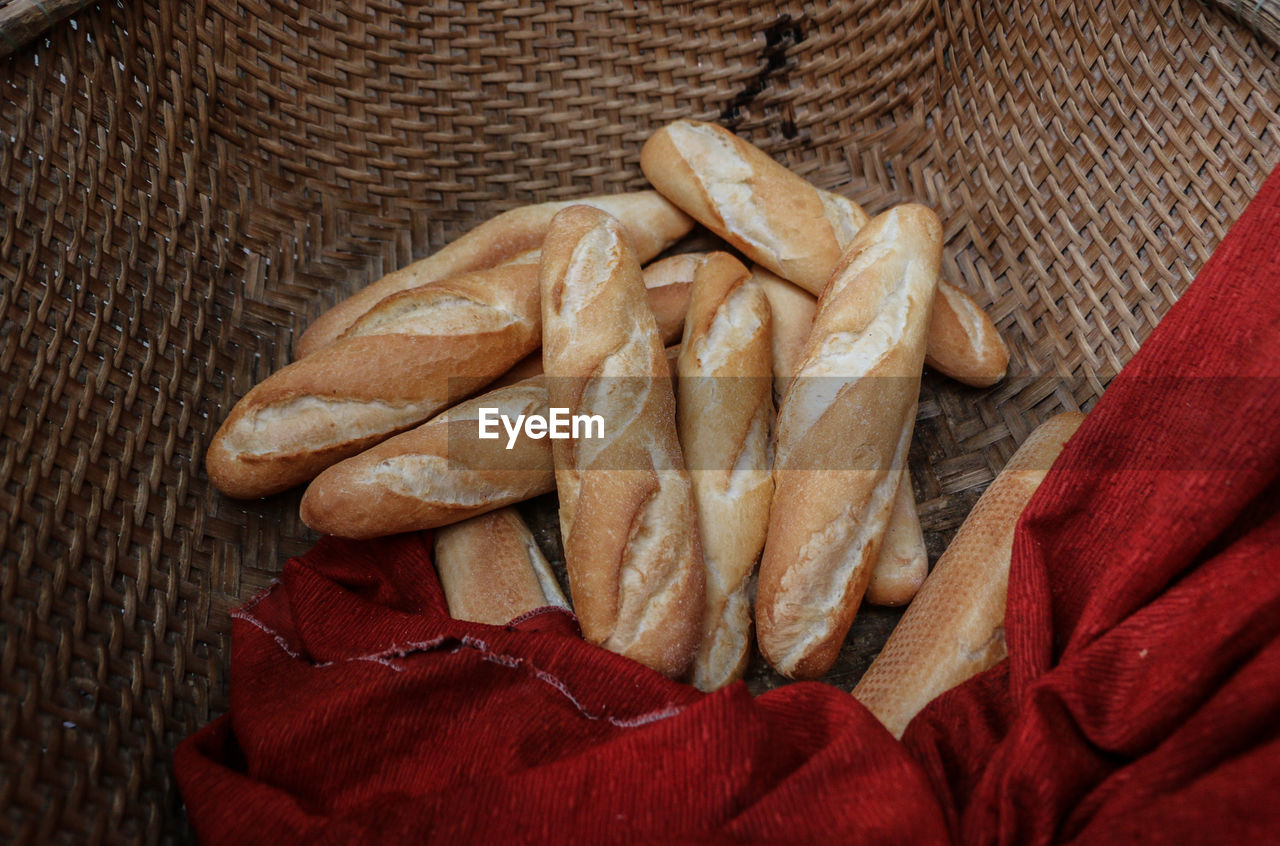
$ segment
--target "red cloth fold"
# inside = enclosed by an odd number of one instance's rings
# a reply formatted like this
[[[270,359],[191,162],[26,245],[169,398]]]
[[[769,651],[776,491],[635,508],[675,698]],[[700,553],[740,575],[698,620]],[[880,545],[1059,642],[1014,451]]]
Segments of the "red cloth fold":
[[[422,535],[356,543],[328,539],[286,566],[279,583],[234,614],[230,711],[180,745],[174,765],[192,825],[203,842],[581,842],[1131,843],[1280,841],[1280,559],[1280,176],[1272,176],[1195,282],[1101,399],[1024,513],[1016,538],[1007,616],[1009,660],[932,702],[897,743],[849,694],[818,683],[795,684],[753,699],[741,683],[708,696],[582,642],[569,615],[548,609],[501,628],[449,619]]]
[[[779,695],[751,698],[741,683],[710,697],[582,641],[569,614],[547,608],[504,628],[450,620],[428,556],[426,536],[404,535],[368,544],[325,539],[304,558],[288,562],[280,583],[234,614],[230,712],[185,742],[175,760],[191,821],[203,841],[346,842],[402,838],[438,842],[621,842],[636,836],[670,842],[760,839],[831,841],[859,831],[871,842],[944,840],[944,828],[922,770],[874,720],[844,692],[819,684],[796,685]],[[897,793],[906,787],[918,801],[903,803]]]

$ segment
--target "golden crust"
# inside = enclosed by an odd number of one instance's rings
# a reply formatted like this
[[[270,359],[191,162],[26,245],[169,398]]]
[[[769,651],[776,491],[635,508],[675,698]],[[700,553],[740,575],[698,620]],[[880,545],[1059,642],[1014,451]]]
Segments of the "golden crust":
[[[439,527],[552,491],[555,487],[550,442],[519,436],[509,451],[505,431],[499,439],[479,439],[476,420],[479,407],[493,407],[534,414],[547,415],[547,394],[542,378],[488,392],[457,406],[414,429],[383,442],[320,473],[308,487],[300,506],[301,519],[314,531],[352,538],[366,538]]]
[[[575,610],[586,638],[676,678],[686,670],[698,640],[703,604],[703,568],[688,476],[676,436],[673,397],[666,358],[645,294],[636,253],[618,222],[597,209],[578,205],[558,213],[548,231],[542,252],[543,354],[550,406],[568,408],[571,414],[601,414],[605,422],[604,438],[552,442],[561,510],[561,527]]]
[[[550,221],[558,211],[576,203],[588,204],[605,210],[622,221],[643,261],[649,261],[692,229],[692,220],[652,190],[531,205],[509,210],[474,228],[430,256],[390,273],[334,306],[315,320],[299,338],[295,346],[295,356],[303,359],[336,340],[363,314],[389,295],[468,272],[495,267],[512,260],[537,262],[523,254],[540,247]]]
[[[772,320],[772,357],[775,399],[780,403],[790,380],[798,368],[806,347],[817,306],[816,300],[812,295],[765,268],[755,264],[752,269],[752,278],[768,298]]]
[[[1005,654],[1003,632],[1008,579],[1015,530],[1019,517],[1065,444],[1084,419],[1081,413],[1064,413],[1045,422],[1029,436],[977,502],[877,657],[852,693],[898,738],[912,718],[934,697],[998,662]]]
[[[691,474],[706,567],[706,605],[702,641],[691,668],[690,681],[704,691],[716,689],[742,676],[752,644],[749,588],[764,542],[773,490],[769,446],[773,421],[770,312],[764,293],[751,281],[747,269],[726,253],[712,253],[701,266],[695,278],[678,367],[678,419],[680,439]]]
[[[949,284],[940,284],[929,329],[925,364],[954,379],[973,387],[988,387],[1002,380],[1006,374],[1009,360],[1008,349],[988,315],[961,290]]]
[[[894,502],[879,555],[873,568],[865,596],[867,603],[882,606],[902,606],[910,602],[928,575],[928,558],[908,472],[904,470]]]
[[[205,458],[211,483],[228,495],[245,498],[266,496],[310,480],[324,468],[423,421],[498,377],[539,344],[540,320],[536,266],[504,267],[460,276],[388,298],[376,307],[390,313],[380,334],[346,336],[312,356],[281,369],[248,392],[232,410],[215,435]],[[449,314],[442,331],[404,334],[397,324],[425,314],[421,321],[430,325],[432,315]]]
[[[905,473],[890,516],[881,552],[873,568],[866,595],[867,602],[878,605],[902,605],[909,601],[927,574],[928,560],[909,480]],[[816,301],[805,291],[764,268],[757,265],[752,267],[752,279],[768,296],[772,320],[774,396],[780,402],[788,383],[798,368],[806,347],[816,308]]]
[[[906,204],[877,217],[857,235],[837,267],[821,300],[801,367],[789,387],[779,414],[774,502],[759,579],[756,623],[761,651],[774,667],[790,677],[812,678],[826,671],[834,660],[860,602],[876,560],[905,462],[915,413],[927,326],[941,256],[941,228],[935,214],[924,207]]]
[[[842,251],[836,233],[827,219],[825,206],[816,188],[754,146],[715,124],[683,120],[670,123],[649,137],[641,151],[640,164],[645,176],[662,194],[757,263],[806,288],[821,289]]]
[[[451,617],[458,619],[501,626],[528,612],[548,606],[567,607],[567,603],[555,582],[547,562],[528,528],[514,508],[504,508],[438,529],[435,534],[434,559]]]

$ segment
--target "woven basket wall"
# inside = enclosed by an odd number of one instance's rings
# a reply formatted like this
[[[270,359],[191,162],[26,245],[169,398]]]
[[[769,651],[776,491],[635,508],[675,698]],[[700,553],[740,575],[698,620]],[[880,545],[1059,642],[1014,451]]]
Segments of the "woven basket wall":
[[[297,519],[297,492],[260,502],[235,503],[209,488],[201,460],[214,429],[237,398],[287,360],[292,337],[336,299],[434,249],[488,216],[518,204],[643,186],[636,153],[653,127],[681,115],[718,121],[744,134],[822,186],[845,192],[875,211],[909,198],[932,204],[946,221],[945,271],[989,308],[1013,349],[1010,380],[984,392],[927,376],[911,470],[935,558],[984,486],[1036,422],[1063,408],[1088,407],[1188,284],[1280,156],[1280,62],[1276,50],[1220,13],[1189,0],[1012,3],[919,0],[835,3],[449,2],[290,0],[125,1],[94,5],[0,65],[0,421],[4,446],[0,464],[0,757],[0,841],[153,841],[188,837],[169,762],[178,741],[228,708],[229,614],[316,540]]]

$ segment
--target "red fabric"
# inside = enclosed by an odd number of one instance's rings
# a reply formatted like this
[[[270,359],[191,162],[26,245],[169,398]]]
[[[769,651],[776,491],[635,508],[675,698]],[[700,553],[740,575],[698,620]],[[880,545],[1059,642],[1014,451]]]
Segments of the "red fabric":
[[[1280,522],[1280,178],[1273,175],[1185,296],[1099,402],[1025,513],[1016,538],[1007,620],[1010,659],[931,703],[897,743],[847,693],[816,683],[795,684],[753,699],[741,684],[707,696],[582,642],[567,615],[548,610],[501,628],[449,620],[422,535],[359,543],[325,539],[309,554],[287,564],[279,584],[234,614],[230,712],[190,737],[178,750],[174,766],[193,826],[203,842],[422,841],[452,843],[764,842],[979,843],[1280,842]]]
[[[208,842],[335,842],[418,840],[446,843],[621,842],[639,835],[664,842],[763,839],[833,842],[855,832],[869,842],[942,841],[946,832],[923,771],[847,692],[812,683],[753,700],[741,684],[708,696],[582,641],[571,616],[550,608],[503,628],[449,620],[423,535],[406,535],[371,544],[324,539],[307,557],[287,564],[281,583],[234,615],[230,712],[181,746],[176,763],[191,822]]]

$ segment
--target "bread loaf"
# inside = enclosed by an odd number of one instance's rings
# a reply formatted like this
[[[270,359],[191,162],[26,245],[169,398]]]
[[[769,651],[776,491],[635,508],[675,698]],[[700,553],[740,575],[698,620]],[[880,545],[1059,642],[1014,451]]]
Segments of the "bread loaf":
[[[765,541],[773,489],[771,474],[771,440],[773,416],[769,305],[759,288],[750,283],[748,269],[726,253],[712,253],[701,261],[695,276],[678,365],[678,431],[691,478],[706,571],[706,609],[701,642],[688,677],[700,690],[714,690],[742,676],[751,648],[751,594],[756,566]]]
[[[301,520],[316,532],[361,539],[442,526],[552,491],[555,487],[550,440],[529,438],[522,428],[514,440],[504,430],[494,439],[479,438],[480,410],[488,408],[515,421],[519,415],[548,415],[547,396],[544,380],[538,378],[489,392],[454,407],[413,430],[397,436],[325,470],[308,486],[300,505]]]
[[[978,501],[873,663],[852,692],[898,738],[912,719],[931,699],[1000,661],[1005,656],[1004,619],[1014,533],[1019,517],[1065,444],[1084,419],[1080,413],[1063,413],[1045,422],[1028,437]]]
[[[908,603],[928,573],[928,557],[909,480],[905,475],[896,497],[879,555],[873,567],[865,598],[870,604],[894,606]],[[799,367],[808,339],[816,308],[816,300],[806,292],[759,265],[752,267],[752,281],[762,289],[768,298],[772,317],[772,336],[774,395],[779,404],[790,380]]]
[[[797,370],[804,352],[817,308],[816,299],[805,291],[790,283],[760,265],[752,265],[752,280],[762,291],[768,300],[772,318],[771,348],[774,379],[774,395],[776,402],[780,405],[787,386]]]
[[[952,285],[940,282],[929,329],[926,362],[932,368],[955,380],[974,387],[988,387],[1003,379],[1008,368],[1009,352],[989,316],[964,292]]]
[[[754,261],[811,292],[820,292],[840,256],[841,248],[824,206],[824,196],[805,180],[769,157],[766,153],[716,125],[680,119],[654,132],[642,148],[640,162],[646,178],[667,198]]]
[[[517,384],[496,388],[452,408],[416,428],[385,441],[320,473],[309,485],[299,505],[303,523],[319,533],[361,539],[435,528],[553,491],[556,483],[549,439],[532,436],[522,425],[513,435],[505,423],[489,427],[498,437],[479,437],[481,409],[492,409],[489,419],[504,417],[514,426],[521,416],[546,419],[549,415],[546,387],[540,374]],[[681,345],[671,346],[664,353],[673,372]]]
[[[878,216],[854,238],[823,293],[801,367],[789,387],[779,412],[774,501],[759,578],[756,618],[761,653],[780,672],[793,678],[813,678],[825,672],[834,661],[867,586],[903,473],[914,420],[928,322],[941,258],[941,227],[935,215],[923,206],[904,205]]]
[[[641,191],[524,206],[503,213],[471,230],[430,256],[384,276],[322,314],[300,337],[295,347],[296,357],[306,357],[333,342],[361,315],[389,295],[468,272],[495,267],[513,259],[529,261],[528,252],[539,248],[551,219],[559,210],[576,203],[587,204],[604,210],[619,219],[627,230],[642,261],[649,261],[688,232],[693,225],[690,219],[654,191]]]
[[[212,440],[205,463],[211,482],[227,495],[244,498],[265,496],[310,480],[324,468],[423,421],[489,383],[539,345],[540,313],[536,265],[523,264],[466,274],[390,296],[357,320],[340,340],[317,353],[281,369],[249,391],[232,410]]]
[[[654,132],[641,151],[641,167],[649,181],[665,196],[760,265],[815,295],[820,294],[843,251],[869,218],[857,204],[842,196],[818,189],[746,141],[713,124],[681,120]],[[991,320],[960,290],[944,282],[938,288],[944,291],[949,305],[938,309],[929,330],[931,340],[926,352],[930,365],[966,383],[985,387],[1003,378],[1009,356]]]
[[[603,420],[603,437],[553,440],[562,537],[574,606],[586,638],[675,678],[686,672],[699,638],[704,600],[704,576],[689,479],[676,435],[673,394],[667,364],[653,315],[647,307],[638,258],[622,226],[608,214],[587,206],[573,206],[555,215],[542,250],[543,357],[550,406],[568,409],[571,415],[599,415]]]
[[[865,595],[867,603],[882,606],[901,606],[911,601],[928,575],[928,556],[913,494],[909,472],[904,471],[894,502],[879,554],[874,565]]]
[[[435,535],[434,561],[446,599],[450,615],[456,619],[502,626],[531,611],[548,606],[569,608],[550,567],[525,523],[514,508],[504,508],[438,529]]]

